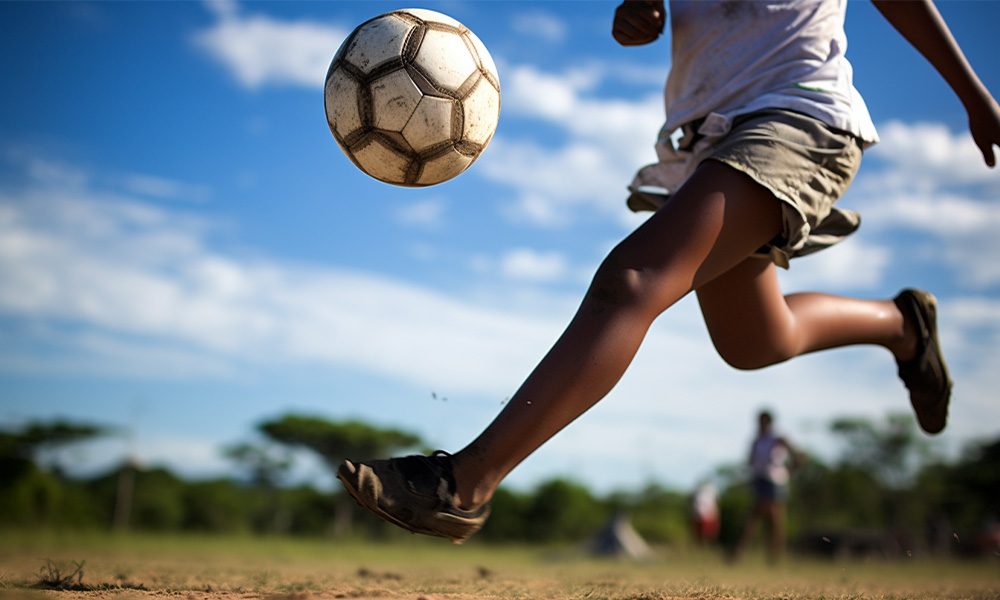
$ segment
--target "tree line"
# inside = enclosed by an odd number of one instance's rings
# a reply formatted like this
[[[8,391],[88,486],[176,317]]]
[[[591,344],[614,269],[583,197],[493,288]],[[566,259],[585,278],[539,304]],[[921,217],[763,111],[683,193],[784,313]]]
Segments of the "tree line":
[[[376,457],[428,451],[420,437],[410,432],[376,427],[359,421],[333,421],[317,416],[291,414],[258,424],[259,441],[235,443],[222,449],[238,476],[190,482],[163,468],[142,468],[128,460],[106,473],[88,478],[70,476],[57,465],[44,465],[42,457],[56,449],[113,433],[110,429],[85,423],[39,422],[0,431],[0,528],[107,529],[160,532],[191,531],[390,539],[404,533],[361,511],[354,511],[351,498],[338,487],[332,494],[307,485],[288,485],[284,480],[297,454],[314,453],[333,471],[345,457]],[[828,428],[843,442],[839,459],[827,463],[812,456],[793,478],[788,505],[788,537],[804,551],[850,552],[853,545],[869,550],[888,539],[904,552],[968,554],[997,552],[1000,511],[1000,439],[971,444],[959,458],[949,461],[932,456],[908,415],[890,415],[881,422],[855,418],[836,419]],[[591,538],[614,514],[628,514],[636,531],[651,544],[682,546],[690,544],[690,492],[652,483],[642,489],[597,495],[579,482],[554,478],[527,492],[502,488],[494,495],[492,516],[476,539],[485,542],[579,543]],[[721,526],[718,544],[734,544],[751,503],[743,465],[720,465],[713,477],[718,486]]]

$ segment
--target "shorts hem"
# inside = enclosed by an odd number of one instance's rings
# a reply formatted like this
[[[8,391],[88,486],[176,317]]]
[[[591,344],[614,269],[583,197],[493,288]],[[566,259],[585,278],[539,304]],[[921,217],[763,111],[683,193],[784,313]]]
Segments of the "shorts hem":
[[[766,179],[746,164],[731,160],[724,157],[708,156],[701,163],[710,160],[723,164],[744,174],[756,183],[768,191],[781,205],[782,217],[782,232],[787,234],[787,225],[794,222],[807,223],[807,216],[795,201],[782,192],[769,185]],[[781,268],[788,269],[794,251],[800,249],[804,241],[804,233],[800,230],[799,235],[788,240],[781,239],[770,242],[756,252],[751,256],[769,259]]]

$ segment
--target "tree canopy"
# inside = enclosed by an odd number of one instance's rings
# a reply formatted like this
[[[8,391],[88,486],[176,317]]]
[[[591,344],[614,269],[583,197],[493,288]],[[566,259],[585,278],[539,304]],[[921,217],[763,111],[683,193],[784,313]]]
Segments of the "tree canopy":
[[[314,451],[335,468],[343,460],[348,458],[365,459],[388,457],[397,451],[414,448],[421,444],[420,436],[399,430],[379,428],[360,421],[353,420],[340,422],[328,420],[320,417],[289,414],[276,420],[263,423],[258,427],[262,433],[277,442]]]
[[[55,421],[51,423],[32,422],[26,425],[19,430],[12,432],[0,431],[0,456],[32,460],[37,460],[38,453],[45,450],[105,435],[109,432],[108,428],[85,424],[71,423],[64,421]]]

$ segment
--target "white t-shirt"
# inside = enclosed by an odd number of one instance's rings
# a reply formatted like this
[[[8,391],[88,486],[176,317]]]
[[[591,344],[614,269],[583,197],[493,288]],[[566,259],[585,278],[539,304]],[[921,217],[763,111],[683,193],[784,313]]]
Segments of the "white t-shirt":
[[[681,125],[705,117],[706,121],[699,132],[705,135],[725,135],[732,117],[767,108],[781,108],[798,111],[818,119],[836,129],[852,133],[868,144],[879,140],[864,101],[853,85],[853,70],[845,55],[847,44],[844,28],[847,0],[791,0],[783,1],[703,0],[687,1],[671,0],[669,6],[673,62],[665,88],[667,116],[664,132],[668,135]]]
[[[786,464],[789,458],[788,450],[784,444],[779,443],[777,437],[769,432],[756,437],[752,445],[750,466],[752,476],[767,479],[781,486],[789,482],[789,473]]]
[[[715,486],[710,483],[703,483],[697,488],[692,500],[692,507],[694,514],[703,519],[712,519],[717,518],[718,514],[717,494]]]

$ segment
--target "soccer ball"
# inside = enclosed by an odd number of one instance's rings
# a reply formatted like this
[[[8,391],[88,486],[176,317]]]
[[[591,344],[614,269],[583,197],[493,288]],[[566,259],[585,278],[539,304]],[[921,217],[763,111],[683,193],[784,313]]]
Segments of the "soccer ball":
[[[325,82],[325,107],[328,124],[339,146],[357,167],[372,177],[391,184],[414,187],[434,185],[458,176],[475,161],[490,141],[496,129],[500,107],[500,85],[495,63],[479,38],[459,22],[443,14],[425,9],[403,9],[376,16],[357,27],[346,39],[332,60]]]

